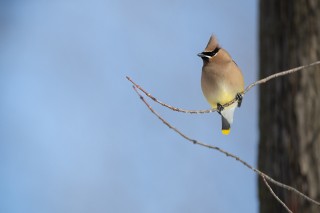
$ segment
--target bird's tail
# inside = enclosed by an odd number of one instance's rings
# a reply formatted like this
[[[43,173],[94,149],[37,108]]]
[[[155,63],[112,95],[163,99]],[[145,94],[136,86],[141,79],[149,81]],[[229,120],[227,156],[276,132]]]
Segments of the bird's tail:
[[[231,124],[233,123],[233,117],[236,106],[237,108],[237,103],[236,103],[234,104],[233,104],[221,111],[222,123],[222,134],[227,135],[230,133]]]
[[[231,128],[230,124],[225,117],[221,116],[222,120],[222,134],[227,135],[230,133],[230,128]]]

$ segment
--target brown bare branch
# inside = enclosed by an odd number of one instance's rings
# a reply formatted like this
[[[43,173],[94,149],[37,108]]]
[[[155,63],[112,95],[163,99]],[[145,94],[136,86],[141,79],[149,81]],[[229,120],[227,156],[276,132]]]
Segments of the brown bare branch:
[[[313,66],[319,65],[320,61],[316,61],[316,62],[306,65],[298,67],[284,71],[279,72],[262,79],[255,82],[246,87],[246,89],[240,94],[244,95],[251,89],[255,86],[261,84],[263,84],[275,78],[290,74],[299,71],[304,70]],[[214,108],[205,110],[187,110],[172,106],[161,101],[153,96],[136,83],[129,77],[125,77],[137,88],[154,101],[165,107],[166,107],[174,111],[186,113],[195,114],[209,113],[217,111],[218,110]],[[223,105],[223,107],[225,107],[229,106],[238,100],[234,99],[233,100]]]
[[[293,213],[286,205],[275,193],[271,187],[268,183],[266,179],[264,179],[266,178],[262,176],[262,178],[265,184],[268,188],[270,192],[276,199],[289,213]]]
[[[272,183],[277,186],[293,192],[305,199],[316,205],[320,206],[319,202],[309,197],[293,187],[290,186],[275,180],[266,174],[255,168],[237,156],[222,149],[218,147],[206,144],[197,140],[191,138],[186,135],[173,126],[167,121],[158,114],[147,102],[137,89],[138,89],[142,92],[148,97],[157,103],[174,111],[186,113],[196,114],[205,113],[210,113],[218,110],[217,109],[199,110],[187,110],[175,107],[165,103],[157,99],[132,80],[129,76],[125,77],[133,84],[133,88],[150,111],[167,126],[188,141],[193,143],[207,148],[212,149],[224,154],[228,157],[230,157],[241,163],[248,168],[257,174],[261,177],[268,188],[270,192],[276,199],[288,212],[293,213],[286,205],[274,192],[268,182]],[[275,78],[290,74],[320,64],[320,61],[316,61],[316,62],[284,71],[276,73],[267,77],[257,81],[249,85],[241,94],[243,95],[247,93],[250,89],[257,85],[265,83]],[[235,99],[222,106],[226,107],[234,103],[237,100]]]
[[[160,116],[150,105],[138,91],[136,87],[134,85],[133,88],[139,96],[140,98],[143,102],[154,115],[164,123],[164,124],[177,133],[182,137],[190,142],[207,148],[219,151],[219,152],[224,154],[228,157],[229,157],[233,158],[241,163],[248,168],[256,173],[260,176],[266,179],[272,183],[282,188],[286,189],[295,193],[309,201],[319,206],[320,206],[320,203],[307,196],[295,188],[275,180],[266,174],[255,168],[243,160],[239,157],[222,149],[218,147],[206,144],[195,139],[193,139],[189,137],[170,124],[170,123]]]

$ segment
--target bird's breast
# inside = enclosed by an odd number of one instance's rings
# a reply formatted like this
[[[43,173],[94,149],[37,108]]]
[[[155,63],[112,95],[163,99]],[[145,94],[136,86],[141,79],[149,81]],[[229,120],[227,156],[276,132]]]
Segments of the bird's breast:
[[[243,91],[243,78],[240,70],[236,67],[229,66],[225,66],[222,68],[218,66],[204,66],[202,70],[201,83],[202,90],[205,97],[211,106],[215,108],[217,107],[217,103],[222,104],[222,105],[229,102],[235,98],[236,94]]]

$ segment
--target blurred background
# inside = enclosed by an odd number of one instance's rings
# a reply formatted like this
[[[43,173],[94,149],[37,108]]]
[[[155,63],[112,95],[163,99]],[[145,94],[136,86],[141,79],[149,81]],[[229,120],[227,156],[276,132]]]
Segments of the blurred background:
[[[205,212],[258,212],[257,176],[238,162],[215,151],[191,144],[163,125],[142,103],[124,76],[129,76],[159,99],[174,106],[189,109],[209,109],[201,91],[200,82],[202,61],[196,54],[204,49],[211,34],[215,34],[223,47],[228,50],[244,73],[246,86],[257,79],[257,0],[241,1],[214,1],[204,0],[189,2],[180,0],[168,1],[87,0],[25,1],[0,1],[0,212],[8,213],[51,212],[140,212],[144,213]],[[152,103],[155,109],[170,122],[187,135],[206,143],[220,147],[240,157],[252,165],[256,166],[258,136],[257,115],[257,88],[253,88],[244,98],[242,107],[236,110],[234,123],[230,136],[222,136],[220,129],[220,117],[217,113],[197,115],[177,113]]]

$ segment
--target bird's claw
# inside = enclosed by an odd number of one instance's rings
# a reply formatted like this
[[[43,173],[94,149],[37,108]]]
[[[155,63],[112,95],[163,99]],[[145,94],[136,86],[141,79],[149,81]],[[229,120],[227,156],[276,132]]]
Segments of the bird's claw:
[[[243,97],[241,93],[237,93],[235,98],[238,102],[238,107],[240,107],[241,106]]]
[[[217,103],[217,109],[219,114],[221,114],[221,111],[225,110],[224,109],[224,107],[219,103]]]

